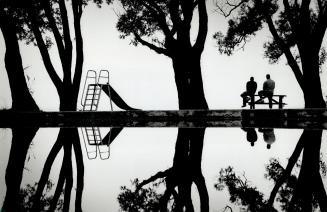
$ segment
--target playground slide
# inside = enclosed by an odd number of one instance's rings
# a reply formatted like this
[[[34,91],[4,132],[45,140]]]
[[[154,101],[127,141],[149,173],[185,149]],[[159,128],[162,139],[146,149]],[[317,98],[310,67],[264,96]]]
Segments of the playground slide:
[[[111,128],[109,132],[107,134],[102,140],[102,144],[109,145],[110,145],[119,134],[122,131],[123,127],[114,127],[112,128]]]
[[[117,106],[121,109],[126,110],[138,110],[140,109],[136,109],[129,106],[119,95],[110,85],[104,85],[103,84],[102,89],[110,98],[110,94],[112,100],[115,104]]]

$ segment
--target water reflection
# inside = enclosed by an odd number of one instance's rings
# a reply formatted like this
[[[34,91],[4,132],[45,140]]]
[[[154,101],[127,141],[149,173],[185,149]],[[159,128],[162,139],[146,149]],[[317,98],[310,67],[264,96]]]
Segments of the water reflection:
[[[218,179],[215,188],[220,191],[227,186],[230,196],[230,202],[239,205],[242,210],[251,211],[318,211],[327,211],[327,197],[320,170],[325,170],[326,166],[320,157],[320,151],[322,135],[322,130],[304,130],[287,164],[285,169],[276,158],[271,158],[266,168],[265,178],[274,182],[274,186],[270,194],[269,199],[265,199],[263,194],[256,187],[249,184],[245,175],[241,176],[236,175],[235,172],[231,166],[220,170]],[[260,131],[264,133],[264,140],[270,142],[276,140],[272,129]],[[292,171],[299,172],[299,175],[292,174]],[[321,173],[326,177],[326,170]],[[274,203],[276,199],[275,205],[279,210],[274,207]],[[302,151],[302,160],[300,157]]]
[[[266,144],[267,149],[270,149],[272,144],[274,143],[276,139],[275,135],[274,130],[273,128],[260,128],[259,127],[258,132],[262,133],[263,137],[263,140],[266,142],[267,146]],[[254,145],[258,138],[258,136],[255,128],[241,128],[242,130],[246,132],[246,137],[248,142],[250,142],[251,146],[255,146]]]
[[[202,161],[208,151],[203,149],[207,142],[217,143],[217,149],[209,151],[216,151],[236,139],[243,141],[234,143],[241,146],[246,144],[250,151],[265,152],[266,148],[254,148],[263,144],[258,140],[264,140],[267,147],[280,138],[279,131],[271,128],[242,128],[246,135],[240,134],[250,143],[246,143],[239,137],[230,138],[226,136],[221,141],[205,133],[209,129],[201,128],[179,128],[174,136],[175,141],[166,145],[171,145],[173,153],[167,155],[171,157],[171,166],[167,160],[165,165],[156,166],[154,162],[152,172],[147,170],[142,162],[130,152],[120,152],[127,155],[123,160],[132,162],[137,165],[137,173],[147,172],[143,174],[133,174],[133,172],[126,172],[127,168],[122,161],[118,162],[114,159],[119,157],[115,149],[122,145],[121,151],[129,148],[134,152],[139,151],[142,158],[142,149],[149,148],[148,152],[157,145],[156,140],[166,138],[154,136],[153,146],[138,145],[147,137],[144,132],[156,129],[145,129],[137,139],[130,129],[116,128],[63,128],[58,131],[56,138],[45,158],[44,163],[40,161],[42,168],[36,181],[25,184],[24,175],[33,138],[37,133],[38,129],[14,128],[12,132],[12,138],[6,173],[6,192],[2,207],[4,211],[53,211],[57,210],[70,211],[82,211],[83,207],[90,208],[89,198],[96,196],[110,196],[113,202],[118,201],[116,206],[110,205],[110,211],[185,211],[233,210],[258,211],[327,211],[326,178],[326,168],[321,147],[322,141],[322,130],[304,130],[289,154],[281,159],[276,155],[272,156],[267,160],[260,162],[265,165],[265,173],[259,172],[255,173],[274,185],[269,189],[258,186],[256,181],[251,181],[250,173],[245,172],[246,168],[235,166],[232,161],[224,158],[235,153],[235,149],[231,148],[220,156]],[[207,163],[216,159],[224,160],[223,166],[215,167],[215,174],[208,175]],[[104,174],[104,179],[109,177],[126,178],[132,180],[132,185],[119,181],[106,181],[104,185],[98,182]],[[217,201],[215,192],[229,195],[229,202]],[[121,189],[114,192],[113,189],[99,190],[101,186],[110,186],[114,184]],[[98,159],[110,158],[104,161],[98,160],[88,160],[95,157],[91,150],[95,151]],[[269,152],[278,151],[278,143],[271,148]],[[242,133],[240,129],[234,128],[232,134]],[[42,144],[39,138],[32,148]],[[114,149],[114,154],[109,157],[109,148]],[[228,129],[217,129],[221,135]],[[168,148],[163,148],[155,152],[166,152]],[[94,211],[102,211],[97,206],[93,206]],[[100,167],[108,167],[107,173]],[[100,155],[108,152],[107,158]],[[155,159],[153,155],[145,160]],[[128,143],[121,138],[132,140]],[[92,130],[92,134],[87,134],[87,130]],[[88,192],[83,191],[86,185]],[[90,174],[85,176],[84,170]],[[211,133],[216,130],[211,128]],[[215,141],[209,141],[209,137]],[[118,165],[110,165],[114,162]],[[94,137],[98,135],[101,139]],[[135,132],[142,129],[135,129]]]

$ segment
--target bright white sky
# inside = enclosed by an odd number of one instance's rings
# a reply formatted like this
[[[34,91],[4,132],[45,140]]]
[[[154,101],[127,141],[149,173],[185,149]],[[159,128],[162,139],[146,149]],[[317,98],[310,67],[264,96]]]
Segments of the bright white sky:
[[[145,110],[178,109],[177,96],[171,60],[163,55],[159,55],[145,47],[141,46],[135,47],[129,44],[129,40],[118,39],[119,34],[115,27],[117,18],[112,6],[106,6],[101,9],[89,5],[85,10],[82,19],[82,27],[84,42],[84,77],[88,69],[98,70],[108,69],[110,73],[111,84],[130,106]],[[283,58],[279,64],[273,65],[268,64],[268,60],[263,58],[263,43],[271,35],[265,30],[258,33],[256,38],[252,39],[246,46],[244,50],[240,50],[230,57],[219,54],[212,36],[217,30],[225,30],[227,21],[214,12],[212,1],[208,1],[209,25],[209,31],[205,49],[202,55],[202,70],[205,93],[210,109],[240,109],[241,103],[240,93],[244,91],[246,82],[253,76],[260,90],[268,72],[276,83],[275,94],[286,94],[287,108],[300,108],[304,106],[302,93],[290,69]],[[125,129],[117,138],[111,147],[111,158],[106,161],[87,161],[84,146],[83,151],[85,159],[85,180],[84,205],[85,211],[102,211],[117,207],[116,196],[120,185],[129,185],[129,180],[138,177],[144,179],[171,166],[176,138],[177,129],[142,129]],[[278,156],[284,164],[292,151],[301,131],[291,130],[276,130],[276,141],[271,150],[266,150],[262,135],[258,132],[258,141],[253,149],[246,141],[245,132],[236,129],[207,129],[206,133],[203,160],[203,168],[209,190],[213,190],[212,186],[220,168],[230,165],[235,166],[238,172],[246,171],[246,175],[261,188],[267,188],[267,184],[261,184],[263,176],[257,174],[259,169],[263,171],[263,164],[268,163],[269,157]],[[25,72],[30,77],[29,85],[38,104],[42,110],[49,111],[58,110],[58,96],[43,66],[41,57],[37,48],[21,43],[21,49],[24,66],[30,66]],[[47,154],[56,138],[57,130],[41,129],[34,140],[31,156],[31,160],[26,166],[31,169],[37,167],[36,171],[26,171],[23,184],[28,183],[33,183],[37,180]],[[11,106],[10,91],[3,60],[5,51],[2,35],[0,32],[0,108],[7,108]],[[3,129],[0,133],[1,149],[0,194],[4,195],[4,172],[9,153],[11,134]],[[218,199],[227,197],[217,193],[210,200],[214,210],[223,208]],[[56,54],[55,48],[52,48],[52,58],[56,67],[60,67]],[[108,110],[108,99],[104,98],[99,110]],[[61,157],[56,163],[53,177],[59,170]],[[322,83],[326,82],[326,74],[322,73]],[[327,87],[324,83],[323,90],[326,95]]]

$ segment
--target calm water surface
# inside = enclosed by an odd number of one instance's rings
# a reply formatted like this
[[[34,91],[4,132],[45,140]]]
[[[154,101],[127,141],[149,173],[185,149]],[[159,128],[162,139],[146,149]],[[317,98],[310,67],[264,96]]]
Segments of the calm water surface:
[[[286,175],[273,200],[273,205],[277,211],[286,211],[290,206],[299,210],[310,208],[319,212],[327,201],[326,193],[327,183],[326,171],[327,155],[327,131],[317,130],[283,129],[258,129],[222,128],[192,129],[162,128],[135,128],[113,129],[107,128],[93,129],[88,141],[85,128],[78,128],[79,144],[75,142],[74,129],[61,134],[61,144],[56,143],[59,131],[68,129],[50,128],[41,128],[36,131],[35,136],[29,134],[26,129],[0,129],[0,205],[4,204],[6,198],[20,202],[23,196],[29,200],[29,196],[34,195],[41,175],[48,175],[45,179],[49,186],[44,189],[45,198],[53,198],[60,174],[67,177],[64,186],[71,175],[69,170],[73,170],[73,182],[70,201],[70,211],[75,211],[75,202],[78,193],[82,191],[82,210],[87,211],[118,211],[124,207],[138,207],[137,211],[147,211],[157,207],[159,203],[163,204],[164,195],[170,196],[166,206],[170,207],[194,207],[196,212],[208,204],[210,211],[230,211],[229,207],[235,211],[243,209],[250,211],[264,211],[272,192],[284,174]],[[138,194],[145,194],[141,197],[134,192],[136,179],[138,183],[150,179],[148,183],[139,190]],[[14,192],[8,192],[7,187],[14,191],[20,181],[19,174],[21,177],[20,190],[26,192],[17,197]],[[84,178],[76,175],[81,172],[84,162]],[[28,137],[33,137],[31,143],[23,139]],[[101,140],[94,139],[99,131]],[[56,145],[59,150],[54,155],[53,150]],[[52,164],[47,163],[51,157],[55,159]],[[5,181],[6,169],[10,180]],[[64,195],[60,194],[59,203],[63,200]],[[287,176],[288,165],[292,173]],[[23,203],[25,209],[31,207]],[[94,142],[103,145],[93,145]]]

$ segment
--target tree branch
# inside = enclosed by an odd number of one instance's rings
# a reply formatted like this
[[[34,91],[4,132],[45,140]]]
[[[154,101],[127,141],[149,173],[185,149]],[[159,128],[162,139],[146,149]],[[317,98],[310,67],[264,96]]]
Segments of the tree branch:
[[[228,12],[224,11],[224,10],[220,5],[219,6],[217,1],[215,2],[216,6],[218,9],[221,15],[223,15],[225,18],[230,16],[232,12],[238,8],[244,3],[248,2],[248,0],[242,0],[238,3],[237,4],[233,4],[231,3],[227,0],[226,3],[229,7],[230,7],[232,8],[227,11]]]
[[[171,56],[170,52],[166,49],[159,47],[144,40],[140,37],[140,35],[135,32],[134,33],[135,39],[143,45],[148,47],[149,48],[153,50],[159,54],[163,54],[169,57],[171,57]]]
[[[327,3],[325,3],[324,7],[320,6],[322,7],[320,11],[319,10],[318,19],[316,24],[314,27],[312,34],[312,40],[314,44],[315,51],[316,51],[319,53],[320,48],[324,38],[327,26]]]
[[[265,18],[268,25],[270,31],[276,41],[282,50],[285,55],[289,65],[293,71],[294,74],[302,90],[304,89],[303,80],[303,76],[301,70],[293,56],[289,48],[278,34],[276,29],[270,16],[266,14],[265,13]]]
[[[294,20],[294,15],[292,13],[290,5],[288,1],[289,0],[283,0],[284,8],[285,6],[285,11],[287,15],[288,21],[291,27],[292,32],[295,36],[298,40],[299,39],[298,35],[297,31],[298,33],[298,25]]]
[[[199,22],[199,28],[197,38],[195,43],[193,47],[194,48],[196,52],[200,53],[203,51],[205,42],[206,40],[208,29],[208,18],[206,6],[206,1],[204,0],[200,0],[198,4]]]
[[[65,182],[64,199],[63,212],[69,212],[70,203],[72,186],[73,186],[73,175],[72,158],[72,144],[68,139],[67,143],[64,144],[64,165],[66,178]]]
[[[175,31],[174,28],[177,29],[179,29],[181,22],[181,20],[179,14],[179,7],[178,0],[171,0],[170,2],[169,0],[168,7],[169,11],[172,23],[173,23],[173,30],[171,31]]]
[[[73,79],[73,92],[74,98],[76,98],[77,100],[79,90],[82,73],[83,67],[84,58],[83,47],[83,40],[81,30],[81,24],[82,4],[81,0],[72,0],[73,14],[75,35],[76,43],[76,56],[75,71]]]
[[[287,179],[291,174],[291,172],[297,161],[304,147],[305,138],[304,136],[306,135],[302,134],[291,156],[289,159],[288,163],[281,177],[277,180],[273,189],[270,194],[270,196],[268,202],[268,206],[271,207],[272,207],[276,196],[279,189],[282,185]]]
[[[43,7],[47,18],[49,22],[50,27],[53,33],[57,46],[61,62],[62,62],[62,67],[64,70],[65,54],[65,50],[61,35],[57,26],[55,20],[53,16],[53,12],[51,10],[50,2],[46,0],[45,1],[41,1],[41,3]]]
[[[169,40],[173,39],[173,35],[168,26],[166,22],[166,16],[165,14],[157,4],[152,0],[143,0],[145,1],[140,1],[141,4],[151,11],[151,13],[155,16],[158,21],[158,23],[164,34],[167,39],[168,40]]]
[[[153,182],[158,179],[161,178],[167,177],[170,173],[171,172],[171,168],[170,168],[166,170],[161,172],[161,171],[157,173],[153,176],[151,176],[151,177],[147,179],[142,181],[141,183],[137,185],[136,190],[137,191],[143,187],[144,186],[151,182]]]
[[[35,13],[31,7],[28,14],[31,21],[30,23],[30,27],[32,30],[36,40],[39,50],[43,60],[43,62],[48,73],[48,74],[56,88],[58,93],[61,94],[62,92],[62,82],[60,78],[57,74],[55,70],[51,61],[49,53],[43,39],[37,22]]]
[[[75,211],[77,212],[81,212],[82,210],[82,197],[84,186],[84,167],[83,156],[80,142],[77,129],[73,129],[75,134],[72,140],[75,154],[77,173],[76,193],[75,202]]]
[[[301,33],[304,35],[305,41],[304,40],[301,42],[306,43],[307,40],[306,40],[310,35],[311,28],[310,25],[310,8],[309,8],[311,0],[302,0],[300,10],[300,23]]]
[[[65,170],[64,165],[66,160],[65,157],[64,157],[61,168],[58,181],[57,180],[57,185],[55,191],[55,192],[52,199],[50,204],[49,211],[55,211],[57,207],[58,201],[62,192],[65,180]]]
[[[67,11],[66,7],[65,2],[64,0],[59,0],[60,13],[63,27],[63,34],[65,45],[65,54],[63,57],[67,58],[66,59],[64,63],[64,70],[63,68],[64,80],[63,78],[64,83],[71,83],[71,76],[72,56],[72,41],[71,41],[69,25]]]

